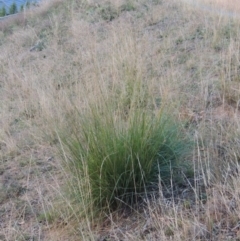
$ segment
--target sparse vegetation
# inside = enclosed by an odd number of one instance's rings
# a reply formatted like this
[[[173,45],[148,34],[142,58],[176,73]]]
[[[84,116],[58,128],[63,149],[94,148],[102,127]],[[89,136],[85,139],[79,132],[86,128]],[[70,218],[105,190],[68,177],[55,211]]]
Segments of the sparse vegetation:
[[[134,1],[130,0],[127,0],[129,1],[125,1],[127,2],[121,6],[121,11],[134,11],[135,10],[135,6]]]
[[[26,9],[23,14],[17,14],[0,22],[0,135],[0,240],[45,240],[49,241],[82,240],[133,240],[177,240],[239,240],[240,207],[239,203],[240,117],[239,105],[240,101],[239,61],[240,57],[240,25],[238,7],[233,0],[211,2],[217,8],[203,8],[199,5],[190,5],[184,1],[166,0],[72,1],[55,0],[41,2],[39,7]],[[218,12],[223,6],[226,11]]]
[[[108,2],[102,6],[101,5],[96,8],[97,11],[99,11],[99,14],[103,20],[110,21],[114,20],[118,15],[118,11],[116,7],[110,2]]]

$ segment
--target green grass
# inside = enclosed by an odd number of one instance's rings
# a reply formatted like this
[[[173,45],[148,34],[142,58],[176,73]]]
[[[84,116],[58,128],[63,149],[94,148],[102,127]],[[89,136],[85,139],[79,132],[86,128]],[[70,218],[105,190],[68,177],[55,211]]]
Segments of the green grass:
[[[127,116],[121,114],[121,109],[114,110],[110,105],[106,105],[104,108],[95,106],[90,108],[85,114],[81,114],[70,126],[74,126],[73,135],[67,137],[63,137],[63,142],[67,146],[67,150],[65,157],[67,161],[67,168],[71,171],[72,175],[71,186],[74,187],[74,199],[80,201],[84,199],[90,206],[95,207],[99,210],[115,210],[123,205],[127,205],[131,206],[154,190],[158,185],[160,180],[166,184],[175,178],[172,176],[177,177],[176,173],[183,167],[186,162],[184,158],[189,151],[190,143],[188,139],[183,133],[179,125],[173,121],[172,117],[160,110],[155,114],[146,110],[138,108],[134,108],[130,110]],[[76,192],[76,187],[73,183],[81,183],[80,189]]]

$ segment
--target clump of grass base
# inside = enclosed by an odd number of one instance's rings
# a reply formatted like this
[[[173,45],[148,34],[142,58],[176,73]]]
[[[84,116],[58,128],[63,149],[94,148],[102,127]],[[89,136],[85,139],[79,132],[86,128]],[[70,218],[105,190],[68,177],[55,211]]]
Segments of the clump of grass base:
[[[71,124],[74,126],[73,135],[63,138],[63,142],[67,148],[67,156],[65,156],[68,168],[75,178],[75,183],[82,183],[77,195],[80,202],[83,198],[89,205],[99,210],[115,210],[123,205],[133,206],[141,197],[144,197],[157,186],[160,178],[163,183],[169,182],[180,167],[184,165],[184,157],[189,150],[189,142],[182,132],[180,126],[173,121],[172,118],[161,110],[156,114],[140,109],[131,109],[127,117],[122,118],[119,110],[114,110],[108,107],[104,108],[91,107],[87,113],[79,115],[79,123]]]

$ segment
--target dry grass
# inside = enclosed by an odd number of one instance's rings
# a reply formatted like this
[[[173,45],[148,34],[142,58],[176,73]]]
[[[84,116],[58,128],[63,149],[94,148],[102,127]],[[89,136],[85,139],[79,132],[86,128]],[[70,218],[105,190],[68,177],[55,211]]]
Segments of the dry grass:
[[[219,8],[223,11],[224,11],[228,10],[226,11],[238,12],[238,13],[240,12],[240,8],[239,3],[237,0],[227,0],[229,1],[223,0],[204,0],[206,1],[202,1],[213,6]]]
[[[240,128],[239,113],[240,87],[240,48],[239,44],[240,32],[240,22],[238,18],[209,12],[191,5],[172,0],[132,1],[87,1],[54,1],[52,6],[45,5],[27,13],[27,20],[0,24],[3,28],[0,34],[0,218],[0,240],[154,240],[240,240],[239,194]],[[146,107],[155,112],[163,102],[177,120],[183,121],[185,135],[191,135],[195,143],[195,147],[189,160],[194,166],[194,178],[186,178],[177,188],[162,186],[159,182],[159,193],[143,203],[132,212],[127,210],[104,217],[103,223],[93,222],[91,218],[80,219],[77,212],[78,208],[71,203],[64,189],[66,183],[69,177],[62,166],[58,154],[58,138],[55,129],[68,130],[70,118],[77,118],[76,111],[83,114],[91,103],[101,103],[103,97],[126,105],[132,99],[129,95],[129,82],[140,78],[146,86],[150,100]],[[225,7],[225,2],[218,1],[218,6]]]

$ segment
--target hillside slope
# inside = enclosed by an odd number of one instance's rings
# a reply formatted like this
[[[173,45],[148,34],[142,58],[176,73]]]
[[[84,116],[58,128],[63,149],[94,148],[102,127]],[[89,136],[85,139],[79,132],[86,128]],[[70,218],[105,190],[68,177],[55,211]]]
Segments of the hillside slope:
[[[0,205],[0,240],[44,240],[48,241],[87,240],[240,240],[239,162],[240,158],[240,114],[239,110],[240,90],[240,19],[207,11],[184,2],[164,0],[74,1],[66,1],[56,0],[31,10],[24,15],[0,23]],[[123,120],[134,103],[135,96],[143,96],[139,109],[156,114],[162,106],[182,126],[181,133],[190,137],[193,143],[186,160],[192,167],[190,175],[182,171],[179,182],[164,186],[159,180],[159,187],[138,205],[110,213],[102,213],[100,218],[92,213],[89,217],[79,215],[81,209],[86,211],[78,197],[72,197],[66,189],[68,183],[72,181],[72,174],[66,170],[62,150],[61,135],[71,136],[76,124],[89,110],[89,106],[94,105],[100,108],[102,103],[108,101],[117,106],[124,106]],[[85,180],[75,179],[76,186],[81,185]],[[103,111],[101,118],[106,118]]]

